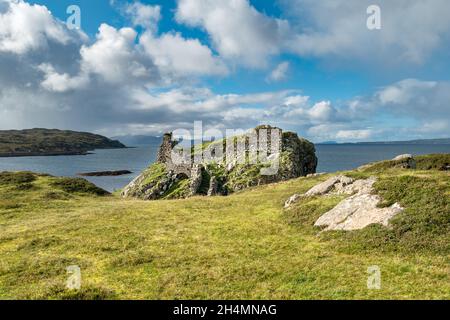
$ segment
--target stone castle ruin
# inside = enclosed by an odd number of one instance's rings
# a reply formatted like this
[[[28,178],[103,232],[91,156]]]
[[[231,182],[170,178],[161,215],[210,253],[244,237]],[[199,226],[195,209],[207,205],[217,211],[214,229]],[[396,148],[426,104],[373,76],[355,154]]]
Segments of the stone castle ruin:
[[[121,194],[125,197],[136,197],[145,199],[180,198],[197,195],[224,195],[253,186],[290,179],[315,173],[317,164],[314,145],[308,141],[291,132],[283,132],[279,128],[268,126],[260,126],[243,135],[231,137],[217,141],[207,142],[188,148],[179,146],[179,142],[174,140],[172,133],[165,134],[157,155],[156,163],[129,184]],[[149,177],[156,167],[165,172],[149,182]]]

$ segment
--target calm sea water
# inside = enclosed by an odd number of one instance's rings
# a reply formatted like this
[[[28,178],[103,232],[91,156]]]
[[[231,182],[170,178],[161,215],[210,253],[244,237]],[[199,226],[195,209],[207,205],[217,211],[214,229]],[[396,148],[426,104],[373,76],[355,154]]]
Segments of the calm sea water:
[[[75,176],[79,173],[112,170],[131,170],[133,174],[115,177],[87,177],[88,180],[109,191],[113,191],[122,188],[155,160],[159,145],[144,145],[135,148],[106,150],[97,150],[92,154],[84,156],[27,157],[9,158],[0,158],[0,171],[20,171],[24,170],[47,173],[57,176]],[[318,172],[331,172],[354,169],[361,165],[374,161],[390,159],[400,154],[409,153],[416,155],[436,153],[450,153],[450,145],[404,145],[400,144],[392,145],[349,145],[317,145],[316,149],[319,160]]]

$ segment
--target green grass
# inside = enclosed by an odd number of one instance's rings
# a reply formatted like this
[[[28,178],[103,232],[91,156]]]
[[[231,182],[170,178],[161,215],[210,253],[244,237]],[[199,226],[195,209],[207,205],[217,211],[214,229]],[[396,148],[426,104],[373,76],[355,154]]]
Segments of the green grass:
[[[322,233],[312,226],[315,219],[338,203],[341,197],[312,198],[301,202],[290,211],[282,210],[284,201],[294,193],[301,193],[328,177],[301,178],[285,182],[256,187],[224,197],[197,197],[179,200],[142,201],[121,199],[117,195],[102,197],[87,193],[69,192],[53,186],[58,178],[36,175],[31,190],[17,190],[14,184],[0,184],[0,298],[9,299],[286,299],[450,299],[448,205],[450,190],[448,172],[398,169],[388,168],[381,172],[369,171],[354,174],[380,177],[375,189],[385,198],[385,205],[397,200],[408,209],[396,217],[392,230],[374,226],[357,232]],[[82,273],[82,290],[65,290],[66,268],[71,265],[79,265]],[[368,290],[366,284],[368,275],[367,267],[377,265],[381,268],[382,290]]]

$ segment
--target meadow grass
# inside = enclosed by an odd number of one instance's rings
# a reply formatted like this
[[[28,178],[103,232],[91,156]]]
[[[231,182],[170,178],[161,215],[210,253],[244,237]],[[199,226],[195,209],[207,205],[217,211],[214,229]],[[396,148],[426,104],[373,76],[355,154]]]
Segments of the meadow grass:
[[[397,217],[391,229],[374,226],[360,231],[341,233],[322,233],[312,226],[316,219],[344,198],[340,196],[307,199],[288,211],[283,210],[284,201],[293,194],[303,192],[331,175],[299,179],[253,188],[225,197],[197,197],[180,200],[143,201],[122,199],[117,195],[102,195],[89,188],[83,192],[63,187],[68,181],[43,175],[14,177],[6,175],[5,182],[0,182],[0,298],[9,299],[450,299],[448,210],[450,194],[449,172],[410,170],[386,168],[378,172],[353,172],[354,175],[378,175],[377,191],[385,197],[386,205],[396,200],[408,209]],[[82,290],[65,290],[66,267],[78,264],[82,273]],[[368,290],[367,285],[367,268],[373,265],[381,267],[381,290]]]

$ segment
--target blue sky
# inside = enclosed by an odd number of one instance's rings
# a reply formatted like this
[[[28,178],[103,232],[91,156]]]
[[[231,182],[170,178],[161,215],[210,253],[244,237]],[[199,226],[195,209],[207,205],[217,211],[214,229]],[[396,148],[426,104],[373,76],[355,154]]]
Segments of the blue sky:
[[[156,134],[182,127],[189,128],[194,121],[203,120],[206,127],[222,129],[230,127],[248,127],[267,122],[297,132],[315,141],[333,140],[346,141],[406,139],[449,136],[450,24],[445,14],[450,7],[446,0],[406,1],[377,1],[381,11],[381,30],[369,30],[366,25],[368,7],[373,1],[345,0],[331,1],[293,0],[236,0],[228,2],[215,0],[125,1],[96,0],[20,1],[0,0],[0,26],[5,32],[0,32],[0,68],[4,75],[14,62],[21,66],[19,72],[3,86],[0,97],[7,120],[0,122],[0,128],[45,126],[89,130],[110,135],[134,133],[139,134]],[[67,7],[74,4],[80,6],[82,31],[76,32],[66,29]],[[14,99],[20,90],[21,100],[33,101],[39,111],[27,111],[28,106],[18,106]],[[26,17],[22,28],[14,28],[12,17]],[[23,33],[32,40],[25,42]]]
[[[303,59],[287,54],[273,58],[273,64],[283,61],[290,61],[289,78],[279,83],[271,83],[266,80],[267,70],[250,70],[241,68],[229,77],[217,79],[207,79],[208,85],[218,93],[244,93],[274,90],[296,89],[300,88],[316,99],[347,99],[359,94],[367,92],[378,83],[368,72],[343,68],[334,69],[322,64],[320,60],[312,58]],[[131,25],[129,19],[120,14],[120,7],[125,1],[117,1],[116,5],[111,5],[109,0],[98,0],[94,1],[84,0],[62,0],[58,1],[49,0],[45,1],[30,1],[47,6],[55,16],[64,21],[67,17],[66,9],[69,5],[76,4],[82,9],[82,28],[90,37],[94,37],[101,23],[107,23],[117,28]],[[190,28],[176,22],[174,16],[174,12],[176,8],[176,1],[144,1],[140,3],[152,5],[161,5],[163,18],[159,25],[159,33],[174,31],[181,32],[183,36],[198,38],[202,43],[209,44],[208,35],[200,29]],[[255,8],[269,16],[273,17],[282,18],[283,14],[278,3],[265,0],[254,0],[250,2]]]

